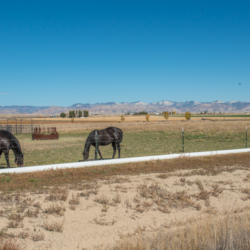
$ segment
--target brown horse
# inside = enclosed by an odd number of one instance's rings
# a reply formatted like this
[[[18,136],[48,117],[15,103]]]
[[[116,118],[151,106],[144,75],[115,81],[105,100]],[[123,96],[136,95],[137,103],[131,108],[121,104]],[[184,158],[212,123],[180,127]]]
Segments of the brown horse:
[[[15,156],[15,162],[19,167],[22,166],[23,166],[23,154],[21,150],[21,147],[18,140],[17,139],[13,134],[9,132],[4,130],[0,130],[0,158],[2,154],[2,152],[4,153],[7,164],[7,168],[8,166],[10,169],[9,160],[9,150],[12,150]]]
[[[108,127],[108,128],[101,130],[93,130],[89,135],[85,143],[85,147],[83,152],[83,156],[85,161],[87,160],[89,156],[89,152],[91,145],[95,147],[97,146],[97,150],[101,158],[102,159],[103,159],[101,153],[99,149],[99,146],[104,146],[108,145],[112,142],[113,152],[113,158],[115,157],[116,149],[116,145],[118,149],[118,158],[120,158],[120,144],[123,138],[123,133],[121,129],[114,127]],[[96,138],[96,133],[97,135],[97,139]],[[96,141],[97,141],[97,145],[96,146]]]

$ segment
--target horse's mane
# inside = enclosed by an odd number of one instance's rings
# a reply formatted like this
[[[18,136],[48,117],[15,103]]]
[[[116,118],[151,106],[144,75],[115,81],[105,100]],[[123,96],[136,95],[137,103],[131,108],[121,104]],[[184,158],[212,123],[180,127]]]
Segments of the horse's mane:
[[[84,152],[88,151],[86,152],[88,152],[90,148],[91,144],[91,139],[90,139],[92,135],[93,137],[93,133],[97,130],[93,130],[88,136],[85,143]]]
[[[12,138],[11,138],[15,145],[15,149],[19,149],[15,152],[19,153],[23,153],[21,151],[21,147],[19,142],[16,137],[12,134],[11,135]],[[14,152],[14,147],[13,150]],[[17,152],[18,151],[20,152]]]

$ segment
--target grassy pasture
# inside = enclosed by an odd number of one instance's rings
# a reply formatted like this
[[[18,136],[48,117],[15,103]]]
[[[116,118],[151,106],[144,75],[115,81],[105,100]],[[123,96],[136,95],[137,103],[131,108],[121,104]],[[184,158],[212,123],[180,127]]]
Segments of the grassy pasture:
[[[246,146],[246,139],[245,126],[250,125],[246,122],[193,122],[161,123],[156,124],[152,123],[148,123],[130,126],[119,126],[124,124],[116,124],[123,129],[124,135],[121,145],[121,157],[133,157],[140,156],[157,155],[182,152],[182,127],[185,127],[184,142],[184,152],[192,152],[216,150],[243,148]],[[31,134],[24,134],[16,135],[21,144],[22,149],[25,154],[24,159],[24,165],[28,166],[50,164],[59,163],[76,162],[83,159],[82,153],[84,149],[84,144],[89,133],[92,129],[82,129],[75,131],[59,131],[60,139],[51,141],[31,141]],[[112,145],[101,147],[100,148],[102,154],[105,159],[111,158],[113,152]],[[3,155],[0,159],[0,166],[5,168],[6,164]],[[14,162],[14,156],[11,151],[10,156],[11,167],[15,167]],[[90,159],[94,159],[94,147],[91,147],[90,154]],[[99,124],[98,128],[101,128]]]

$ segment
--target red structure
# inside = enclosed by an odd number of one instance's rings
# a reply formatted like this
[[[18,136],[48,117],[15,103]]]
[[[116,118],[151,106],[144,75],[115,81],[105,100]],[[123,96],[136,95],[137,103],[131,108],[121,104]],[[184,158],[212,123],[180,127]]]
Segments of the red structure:
[[[56,127],[47,128],[47,135],[46,132],[45,128],[43,128],[43,132],[42,132],[40,127],[36,127],[35,126],[34,131],[32,134],[32,140],[52,140],[59,139],[59,135],[56,130]]]

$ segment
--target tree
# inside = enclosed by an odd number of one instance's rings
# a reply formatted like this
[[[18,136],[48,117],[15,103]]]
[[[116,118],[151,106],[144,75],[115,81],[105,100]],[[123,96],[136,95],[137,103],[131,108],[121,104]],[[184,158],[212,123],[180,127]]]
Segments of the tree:
[[[137,112],[139,113],[136,112],[132,115],[147,115],[148,113],[144,111],[140,111],[142,112]]]
[[[168,119],[169,117],[169,112],[167,111],[162,113],[164,114],[163,115],[165,119]]]
[[[60,115],[61,118],[65,118],[66,117],[66,113],[62,112]]]
[[[146,116],[146,121],[149,122],[149,117],[150,117],[148,113]]]
[[[191,113],[189,112],[185,112],[185,116],[186,120],[190,120],[191,118]]]
[[[89,111],[88,110],[84,110],[83,113],[84,113],[84,117],[88,117],[89,115]]]
[[[82,117],[82,111],[80,109],[78,112],[78,117]]]
[[[70,118],[75,117],[75,114],[74,109],[73,111],[69,111],[69,116]]]
[[[172,111],[172,114],[176,114],[176,111]]]

